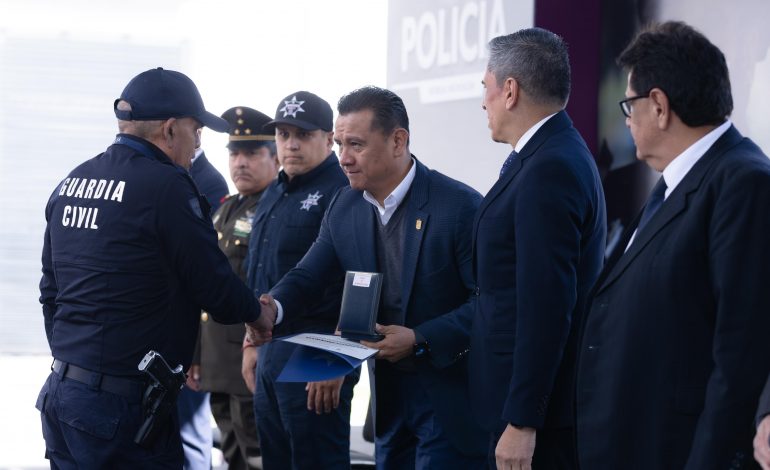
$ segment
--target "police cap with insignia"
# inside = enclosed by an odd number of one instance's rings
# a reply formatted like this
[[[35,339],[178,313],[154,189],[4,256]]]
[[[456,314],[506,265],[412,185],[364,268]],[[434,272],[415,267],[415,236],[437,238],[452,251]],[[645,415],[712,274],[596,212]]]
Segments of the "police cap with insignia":
[[[227,132],[229,125],[225,120],[205,110],[201,96],[196,86],[191,79],[182,73],[158,67],[139,74],[130,81],[114,104],[115,115],[118,119],[126,121],[143,121],[190,117],[195,119],[205,126],[219,132]],[[122,99],[131,105],[131,110],[118,110],[118,104]]]
[[[294,126],[310,131],[320,129],[329,132],[333,131],[333,112],[331,107],[328,102],[316,95],[307,91],[298,91],[289,95],[280,102],[276,110],[275,119],[267,123],[264,128],[266,132],[273,132],[277,124],[286,124]]]
[[[269,122],[271,118],[257,110],[243,106],[239,106],[228,109],[220,116],[230,124],[229,135],[229,140],[227,148],[231,150],[238,148],[257,148],[269,142],[275,142],[275,134],[267,132],[263,130],[263,126]]]

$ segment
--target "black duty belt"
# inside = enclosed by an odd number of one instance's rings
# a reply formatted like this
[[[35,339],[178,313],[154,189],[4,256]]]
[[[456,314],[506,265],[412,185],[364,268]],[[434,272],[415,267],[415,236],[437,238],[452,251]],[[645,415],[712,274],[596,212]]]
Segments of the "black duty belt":
[[[61,377],[77,381],[90,386],[96,389],[119,395],[128,398],[134,398],[140,396],[144,391],[146,383],[139,379],[133,379],[102,374],[97,372],[90,371],[54,358],[51,369]]]

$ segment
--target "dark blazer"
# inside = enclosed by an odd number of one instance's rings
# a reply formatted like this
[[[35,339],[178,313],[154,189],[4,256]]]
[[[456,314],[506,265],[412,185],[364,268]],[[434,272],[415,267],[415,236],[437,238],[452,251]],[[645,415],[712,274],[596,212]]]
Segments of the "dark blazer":
[[[430,362],[417,362],[420,384],[429,396],[437,417],[451,441],[459,450],[476,455],[486,453],[486,438],[475,424],[469,409],[465,357],[468,347],[472,308],[471,248],[470,244],[472,217],[482,198],[477,192],[463,184],[429,169],[417,161],[416,175],[406,201],[404,255],[402,274],[402,303],[404,310],[405,326],[415,329],[425,337],[430,346]],[[302,304],[319,295],[324,286],[324,281],[348,270],[378,272],[376,241],[376,220],[373,206],[363,199],[362,192],[347,187],[340,190],[325,215],[318,238],[301,262],[270,291],[282,304],[286,315],[302,310]],[[399,412],[376,407],[376,414]]]
[[[576,396],[578,449],[581,468],[672,469],[715,469],[752,467],[753,418],[762,386],[770,370],[767,336],[770,326],[770,242],[770,163],[761,150],[731,127],[696,163],[636,237],[629,249],[603,271],[592,298],[580,344]],[[638,221],[638,217],[620,244],[625,247]]]
[[[490,432],[499,432],[507,423],[531,427],[569,427],[572,422],[571,398],[576,338],[573,327],[579,319],[589,292],[601,269],[606,235],[605,204],[598,171],[592,156],[563,110],[547,121],[526,144],[507,171],[492,187],[480,207],[474,225],[474,267],[477,284],[478,302],[471,339],[470,368],[473,406],[482,425]]]

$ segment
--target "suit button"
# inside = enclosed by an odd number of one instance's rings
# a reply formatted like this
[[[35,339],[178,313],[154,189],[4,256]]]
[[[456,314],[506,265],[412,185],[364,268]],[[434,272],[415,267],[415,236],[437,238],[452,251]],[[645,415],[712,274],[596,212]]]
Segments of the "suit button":
[[[201,321],[206,322],[208,321],[209,317],[207,313],[208,312],[202,312],[201,315]]]
[[[598,346],[594,345],[588,345],[588,349],[589,351],[593,351],[598,349]]]
[[[480,295],[480,289],[477,285],[475,288],[475,295],[478,296]]]

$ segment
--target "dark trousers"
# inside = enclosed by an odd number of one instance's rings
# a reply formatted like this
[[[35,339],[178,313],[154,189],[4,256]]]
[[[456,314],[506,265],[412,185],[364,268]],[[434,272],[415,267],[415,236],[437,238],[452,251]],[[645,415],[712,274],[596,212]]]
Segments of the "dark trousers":
[[[533,470],[568,470],[577,469],[576,450],[574,428],[541,429],[536,432],[536,445],[532,465]],[[496,470],[495,449],[505,427],[504,425],[499,432],[491,434],[488,461],[490,469]]]
[[[257,467],[248,465],[249,458],[254,459],[260,455],[259,443],[254,413],[253,400],[251,396],[243,396],[212,392],[210,396],[211,410],[221,434],[221,449],[228,464],[228,470],[243,470],[256,469]]]
[[[340,393],[339,407],[330,413],[317,414],[307,409],[306,383],[280,382],[276,380],[283,367],[297,346],[283,341],[274,341],[260,347],[254,403],[262,455],[262,461],[264,470],[350,469],[350,413],[353,388],[358,380],[360,371],[356,370],[346,377]]]
[[[483,455],[475,456],[464,455],[450,443],[442,426],[436,418],[431,402],[416,372],[408,372],[397,370],[384,361],[377,361],[375,368],[376,396],[376,408],[375,455],[378,470],[429,469],[468,470],[485,468],[485,459]],[[458,406],[469,406],[469,404],[458,404]]]
[[[148,450],[132,442],[142,423],[142,387],[137,387],[136,395],[127,397],[114,394],[68,378],[63,379],[52,371],[40,392],[36,405],[41,414],[43,435],[46,445],[46,454],[52,469],[181,469],[184,461],[177,417],[174,409],[172,417],[160,430],[158,437]]]

